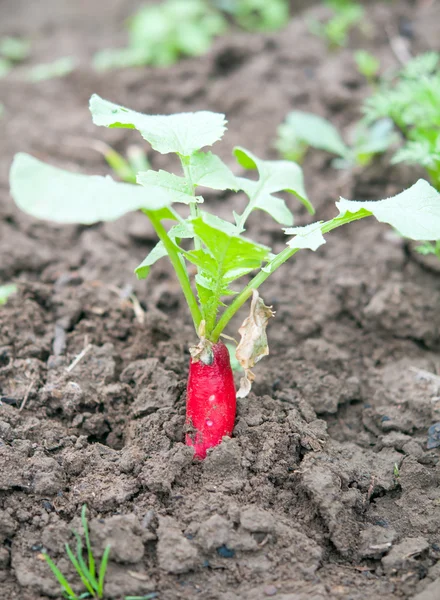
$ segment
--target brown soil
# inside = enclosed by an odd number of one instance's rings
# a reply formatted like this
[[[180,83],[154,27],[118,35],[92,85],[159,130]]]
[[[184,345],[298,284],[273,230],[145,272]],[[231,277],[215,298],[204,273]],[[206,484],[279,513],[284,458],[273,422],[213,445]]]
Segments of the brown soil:
[[[21,149],[60,166],[98,173],[109,172],[99,154],[78,146],[78,140],[104,139],[122,151],[137,139],[135,132],[98,130],[92,126],[86,105],[91,92],[148,113],[203,109],[226,112],[231,130],[216,149],[230,165],[230,149],[238,142],[263,157],[275,156],[271,148],[277,126],[293,106],[329,116],[348,134],[368,87],[355,69],[350,49],[329,53],[322,42],[309,34],[302,15],[297,15],[282,33],[266,36],[238,33],[217,41],[206,58],[184,61],[169,69],[135,69],[98,76],[88,64],[94,50],[124,42],[121,20],[137,6],[137,1],[118,0],[89,2],[5,0],[0,7],[0,34],[28,34],[33,42],[32,64],[73,53],[80,67],[68,77],[36,85],[23,82],[23,66],[0,83],[0,99],[5,106],[0,143],[0,282],[18,281],[20,294],[0,309],[0,597],[10,600],[38,600],[59,596],[58,587],[40,555],[44,550],[76,581],[64,555],[64,542],[72,540],[71,527],[79,529],[80,506],[87,502],[95,551],[99,557],[108,542],[113,546],[106,585],[106,599],[157,592],[160,599],[252,600],[273,596],[281,600],[440,598],[440,449],[427,449],[428,428],[440,420],[439,381],[423,373],[440,371],[440,280],[437,273],[416,261],[400,239],[375,222],[357,224],[329,236],[328,243],[316,253],[305,252],[262,288],[263,299],[278,311],[269,331],[272,355],[261,363],[253,394],[239,403],[234,437],[212,451],[203,464],[192,462],[192,451],[182,444],[188,344],[194,340],[189,317],[167,263],[159,263],[147,284],[136,282],[132,270],[154,244],[153,232],[142,218],[133,214],[115,223],[89,227],[54,227],[19,213],[8,194],[7,173],[13,154]],[[339,194],[356,199],[387,197],[416,180],[418,171],[388,166],[385,158],[364,171],[339,172],[332,169],[327,155],[314,151],[305,160],[306,183],[322,219],[334,214],[333,202]],[[381,57],[383,69],[397,64],[389,39],[401,30],[411,51],[439,49],[437,5],[423,9],[405,1],[369,4],[370,38],[354,35],[350,48],[368,47]],[[278,249],[285,243],[276,226],[256,214],[250,231]],[[127,296],[133,288],[146,314],[141,325]],[[232,208],[228,195],[211,202],[222,213]],[[85,347],[88,352],[74,368],[66,369]],[[305,212],[297,209],[298,223],[307,222]],[[321,14],[321,6],[307,11]]]

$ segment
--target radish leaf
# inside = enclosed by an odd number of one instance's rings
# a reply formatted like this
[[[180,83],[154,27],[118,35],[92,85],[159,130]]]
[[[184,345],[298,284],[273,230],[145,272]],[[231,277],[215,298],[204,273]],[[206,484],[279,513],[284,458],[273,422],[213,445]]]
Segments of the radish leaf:
[[[257,183],[239,178],[240,185],[249,197],[250,201],[242,215],[235,215],[237,226],[242,230],[249,214],[255,209],[261,209],[266,211],[278,221],[282,219],[282,223],[288,225],[292,224],[293,218],[284,203],[274,203],[272,194],[284,190],[296,195],[312,215],[314,211],[313,207],[308,199],[304,186],[302,170],[297,164],[290,161],[268,161],[257,158],[254,154],[243,148],[235,147],[234,153],[240,165],[247,169],[258,169],[259,179]],[[272,214],[272,206],[275,207]]]
[[[440,194],[425,180],[421,179],[408,189],[386,200],[361,202],[357,201],[349,201],[342,198],[336,204],[341,215],[348,213],[355,214],[363,210],[374,216],[381,222],[388,223],[398,231],[402,236],[417,240],[434,240],[440,238]]]
[[[196,236],[202,241],[204,247],[183,253],[187,260],[197,266],[199,271],[196,277],[197,290],[202,303],[204,316],[208,328],[213,326],[221,297],[233,293],[229,288],[229,284],[246,274],[260,267],[263,262],[269,260],[271,249],[238,236],[235,228],[231,223],[223,222],[222,229],[214,227],[206,222],[206,214],[191,221]],[[221,219],[215,218],[216,223],[221,225]],[[213,221],[211,216],[207,220]]]
[[[287,117],[285,122],[278,128],[278,148],[283,155],[288,154],[291,147],[303,146],[304,150],[310,146],[345,158],[349,154],[349,150],[342,139],[337,129],[326,119],[312,113],[301,111],[292,111]]]
[[[112,221],[131,211],[140,209],[157,210],[170,205],[173,200],[167,192],[155,187],[152,193],[140,186],[117,182],[109,177],[91,176],[69,172],[44,163],[27,154],[20,153],[15,156],[11,169],[10,179],[11,183],[11,193],[18,206],[25,212],[39,218],[61,223],[73,223],[90,224],[102,221]]]
[[[141,264],[136,267],[135,272],[138,279],[146,279],[149,274],[151,266],[159,260],[167,255],[167,251],[162,241],[159,241],[156,245],[150,252]],[[185,221],[174,226],[169,230],[168,235],[174,243],[177,239],[185,238],[194,238],[194,233],[191,226]],[[179,251],[181,250],[176,247]]]
[[[226,120],[223,114],[204,111],[189,113],[181,113],[170,115],[145,115],[105,100],[94,94],[90,100],[90,108],[94,124],[114,128],[128,128],[137,129],[145,140],[149,142],[154,149],[163,154],[174,152],[182,156],[188,156],[205,146],[210,146],[224,136]]]
[[[237,179],[232,172],[223,162],[219,157],[210,152],[195,152],[190,156],[189,171],[193,184],[217,190],[224,190],[229,189],[237,191],[240,187]]]
[[[318,222],[302,227],[296,227],[284,229],[285,235],[295,235],[287,244],[292,248],[303,249],[309,249],[316,251],[318,247],[326,243],[326,242],[322,234],[321,226],[322,222]]]
[[[171,201],[188,204],[192,202],[202,203],[204,199],[200,196],[196,197],[192,195],[192,190],[186,179],[167,172],[162,170],[158,171],[148,170],[150,171],[140,172],[137,175],[137,183],[138,183],[151,189],[152,186],[156,186],[160,188],[159,193],[166,191],[169,195]]]

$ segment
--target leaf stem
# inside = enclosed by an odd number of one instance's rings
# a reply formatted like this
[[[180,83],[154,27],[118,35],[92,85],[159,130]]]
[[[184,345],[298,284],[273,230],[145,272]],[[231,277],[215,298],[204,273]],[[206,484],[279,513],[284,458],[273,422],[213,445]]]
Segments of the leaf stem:
[[[191,190],[191,195],[195,197],[195,186],[193,182],[189,165],[190,165],[190,157],[179,155],[185,179]],[[192,218],[197,218],[199,215],[199,209],[196,201],[189,203],[190,213]],[[194,238],[194,246],[196,250],[201,249],[201,241],[196,235]]]
[[[234,300],[224,312],[212,332],[210,338],[213,343],[217,342],[222,332],[231,319],[252,294],[253,290],[257,289],[270,275],[290,258],[298,252],[299,248],[292,248],[288,246],[273,258],[264,269],[257,274]],[[336,228],[353,221],[358,220],[373,214],[364,209],[354,213],[346,213],[322,224],[321,228],[322,234],[327,233]]]
[[[149,218],[159,238],[163,243],[173,266],[189,308],[190,310],[194,325],[197,332],[202,316],[195,296],[192,289],[189,277],[184,265],[181,260],[177,248],[167,233],[154,211],[150,211],[146,210],[145,213]]]

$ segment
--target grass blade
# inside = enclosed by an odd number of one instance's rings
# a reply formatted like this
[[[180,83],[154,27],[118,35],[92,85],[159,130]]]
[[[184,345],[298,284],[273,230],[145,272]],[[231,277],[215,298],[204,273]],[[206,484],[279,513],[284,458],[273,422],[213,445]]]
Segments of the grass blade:
[[[80,567],[83,574],[87,579],[89,583],[93,590],[93,595],[97,591],[98,583],[96,579],[90,572],[87,565],[84,560],[83,555],[82,556],[83,550],[82,539],[76,531],[73,532],[77,541],[77,559]]]
[[[82,508],[81,515],[81,519],[84,531],[84,535],[86,543],[88,558],[88,564],[90,573],[93,578],[95,578],[96,572],[95,562],[92,551],[91,547],[90,540],[88,525],[86,515],[86,505],[84,504]]]
[[[107,545],[105,549],[101,562],[99,571],[98,584],[97,592],[100,599],[103,597],[104,584],[104,580],[107,568],[111,546]]]
[[[69,545],[66,542],[65,546],[68,556],[74,566],[84,585],[88,591],[90,595],[94,595],[95,590],[94,590],[86,576],[83,572],[80,565],[78,560],[73,553]]]
[[[47,554],[43,554],[44,560],[46,561],[52,572],[62,588],[68,596],[69,600],[79,600],[65,577],[55,564],[50,558]]]

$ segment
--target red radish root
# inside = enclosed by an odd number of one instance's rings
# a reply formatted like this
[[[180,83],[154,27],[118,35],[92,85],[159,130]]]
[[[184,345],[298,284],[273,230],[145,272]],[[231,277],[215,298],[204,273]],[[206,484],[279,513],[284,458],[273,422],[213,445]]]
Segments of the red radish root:
[[[186,436],[186,444],[195,448],[195,457],[202,459],[205,458],[207,450],[219,444],[224,436],[231,436],[234,425],[236,409],[236,394],[234,380],[230,362],[229,353],[225,345],[221,342],[214,344],[207,343],[206,349],[196,361],[192,357],[190,361],[187,389],[187,403],[186,422],[189,432]]]

